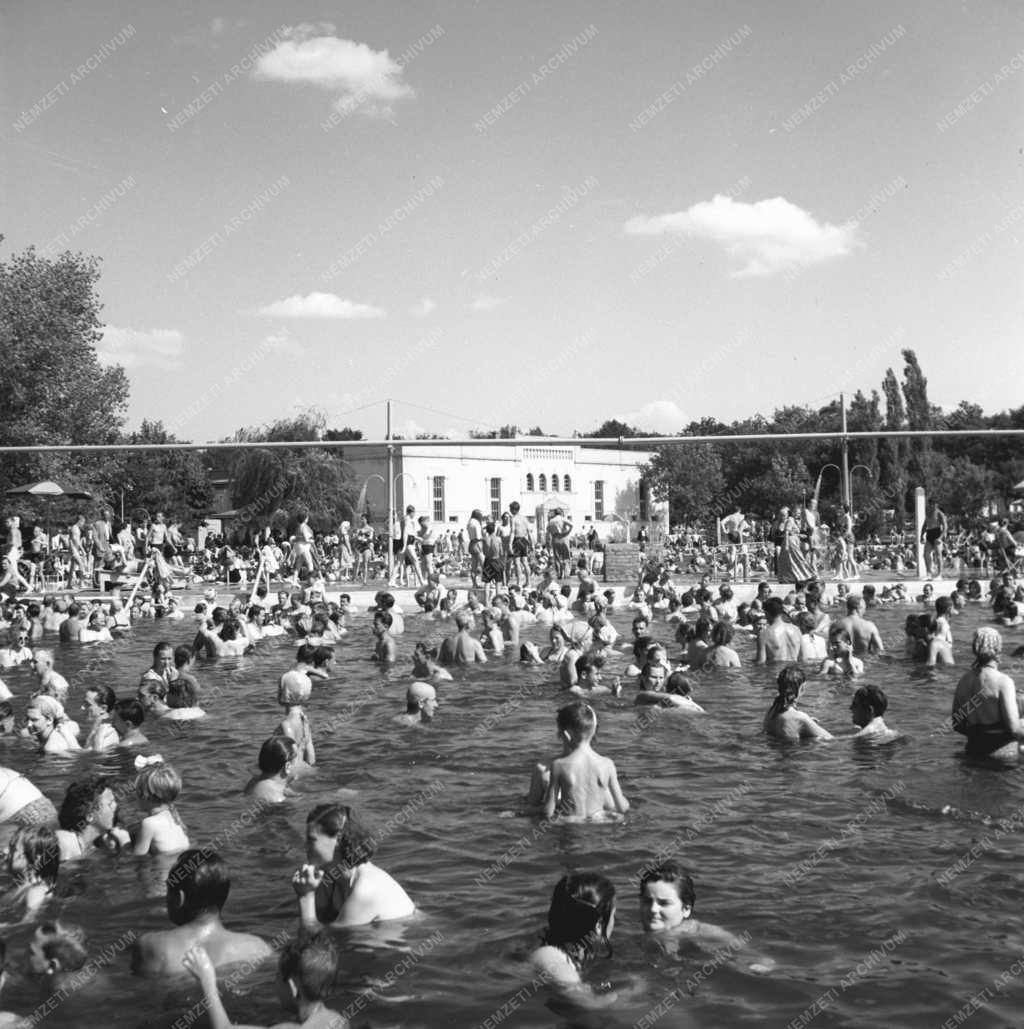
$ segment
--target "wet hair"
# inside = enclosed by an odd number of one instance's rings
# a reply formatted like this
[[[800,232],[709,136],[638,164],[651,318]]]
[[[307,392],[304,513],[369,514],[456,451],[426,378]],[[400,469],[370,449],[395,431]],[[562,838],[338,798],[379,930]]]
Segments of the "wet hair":
[[[161,641],[154,646],[153,651],[153,662],[155,665],[160,655],[164,650],[174,651],[174,649],[170,643],[166,641]]]
[[[722,584],[719,589],[719,594],[722,599],[727,600],[731,599],[734,595],[732,587],[727,584]]]
[[[12,836],[9,845],[9,853],[19,847],[23,852],[29,868],[42,880],[52,886],[56,884],[60,863],[60,846],[54,830],[48,826],[42,825],[20,826]]]
[[[557,884],[553,892],[548,918],[548,926],[543,936],[544,944],[560,948],[578,967],[594,955],[596,941],[603,940],[610,958],[612,949],[606,932],[614,910],[615,890],[613,883],[604,876],[596,873],[577,873],[564,876]]]
[[[574,738],[585,737],[593,734],[596,730],[597,721],[596,714],[590,706],[582,701],[576,701],[560,708],[556,715],[556,725],[560,732],[567,732]]]
[[[953,602],[950,596],[941,596],[935,599],[935,611],[938,616],[944,616],[949,614],[953,607]]]
[[[117,701],[114,710],[118,716],[126,723],[134,727],[141,725],[145,719],[145,709],[138,699],[134,698],[125,698]]]
[[[297,940],[288,942],[281,951],[278,966],[281,979],[293,981],[300,995],[306,1000],[324,1000],[334,989],[338,973],[339,953],[333,941],[327,933],[320,932],[313,935],[302,936]]]
[[[212,847],[201,848],[189,848],[180,854],[168,874],[167,883],[168,889],[180,890],[183,895],[181,925],[189,922],[209,911],[221,911],[230,893],[231,879],[227,863]]]
[[[702,617],[694,624],[694,639],[700,642],[706,643],[710,642],[712,629],[712,623],[707,619]]]
[[[769,621],[773,621],[782,615],[784,611],[784,604],[781,598],[774,596],[769,596],[764,603],[764,612]]]
[[[838,643],[846,644],[852,647],[852,639],[851,635],[847,629],[840,627],[836,627],[830,632],[829,639],[829,643],[830,647]]]
[[[849,614],[855,613],[858,609],[862,601],[862,597],[857,594],[849,594],[846,598],[846,607]]]
[[[85,931],[76,926],[64,925],[58,922],[41,924],[36,931],[40,938],[40,950],[46,960],[56,962],[61,972],[76,972],[83,968],[89,958],[85,945]]]
[[[335,838],[335,860],[343,867],[352,868],[369,861],[373,855],[377,840],[355,815],[349,805],[323,804],[314,808],[307,817],[307,826],[314,826],[323,834]]]
[[[795,622],[803,635],[812,634],[816,626],[816,620],[812,612],[804,611],[797,615]]]
[[[333,648],[326,646],[317,646],[314,651],[313,659],[312,663],[315,668],[322,668],[332,660],[334,656],[334,652]]]
[[[604,659],[599,655],[583,654],[576,660],[575,665],[577,676],[581,679],[585,674],[590,674],[601,669],[604,665]]]
[[[805,672],[796,665],[788,665],[779,672],[777,679],[777,687],[778,693],[769,710],[768,717],[774,717],[789,709],[796,701],[800,690],[806,680]]]
[[[183,668],[191,661],[194,655],[191,647],[186,645],[182,645],[174,648],[174,663],[176,668]]]
[[[179,775],[173,767],[160,761],[160,763],[144,767],[137,777],[135,786],[137,795],[140,799],[169,804],[174,802],[180,794],[182,787],[182,781]]]
[[[873,718],[884,716],[888,706],[888,700],[883,690],[879,687],[872,685],[866,685],[857,689],[852,699],[853,704],[860,704],[870,712]]]
[[[684,696],[690,696],[692,692],[693,686],[692,682],[684,673],[676,671],[672,673],[668,678],[666,682],[666,693]]]
[[[266,775],[276,775],[283,771],[287,764],[298,757],[298,746],[295,740],[288,736],[280,735],[275,735],[266,740],[261,747],[258,758],[258,766],[261,772]]]
[[[377,610],[373,616],[373,621],[382,625],[387,629],[391,628],[393,624],[393,617],[390,611],[386,610]],[[484,616],[489,612],[485,611]]]
[[[168,706],[173,709],[192,708],[197,706],[197,695],[194,685],[184,678],[172,681],[168,686],[165,699]]]
[[[65,831],[77,832],[88,825],[101,796],[110,786],[110,780],[104,777],[94,775],[70,784],[67,789],[58,816],[59,827]]]
[[[676,890],[683,905],[693,909],[695,902],[695,892],[691,876],[684,867],[675,861],[669,860],[656,865],[646,867],[641,876],[639,886],[639,891],[641,898],[648,883],[657,882],[665,882],[671,884]]]
[[[96,694],[99,705],[109,713],[113,711],[117,703],[116,695],[111,687],[104,685],[87,686],[86,694],[91,693]]]
[[[316,651],[316,647],[311,644],[305,643],[299,646],[296,656],[296,663],[312,664]]]

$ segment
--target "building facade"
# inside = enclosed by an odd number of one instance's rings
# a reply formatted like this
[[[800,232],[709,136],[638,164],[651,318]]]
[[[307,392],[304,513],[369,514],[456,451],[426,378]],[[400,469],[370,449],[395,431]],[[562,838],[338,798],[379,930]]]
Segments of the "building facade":
[[[464,526],[471,512],[477,508],[488,518],[497,519],[515,500],[539,533],[544,530],[549,512],[560,507],[570,518],[578,531],[595,524],[600,535],[607,536],[614,524],[630,525],[630,536],[642,525],[649,528],[667,525],[667,504],[653,501],[639,469],[652,458],[652,452],[586,445],[540,445],[525,439],[513,446],[487,445],[464,446],[448,444],[407,446],[395,441],[392,466],[395,511],[402,512],[411,504],[419,514],[428,514],[439,531]],[[387,477],[388,473],[387,448],[383,446],[347,449],[343,455],[356,481],[362,483],[366,511],[372,523],[382,530],[388,519]]]

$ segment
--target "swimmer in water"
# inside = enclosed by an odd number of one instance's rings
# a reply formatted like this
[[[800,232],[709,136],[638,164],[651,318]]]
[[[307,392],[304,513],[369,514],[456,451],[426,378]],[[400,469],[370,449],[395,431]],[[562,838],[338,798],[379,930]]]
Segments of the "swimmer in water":
[[[136,757],[136,767],[142,767],[136,783],[136,793],[140,806],[145,813],[134,841],[133,852],[136,856],[148,854],[177,854],[187,849],[190,844],[186,829],[175,807],[175,803],[181,791],[182,781],[177,772],[158,757],[146,758]]]
[[[294,767],[299,758],[298,746],[292,738],[282,735],[275,735],[266,740],[261,748],[258,759],[259,775],[251,779],[244,789],[245,794],[264,804],[275,804],[283,802],[289,798],[288,784]]]
[[[412,675],[417,680],[451,681],[453,677],[449,671],[438,664],[436,660],[436,652],[428,648],[426,643],[420,641],[415,646],[412,658],[413,662]]]
[[[886,726],[883,715],[887,712],[888,702],[885,692],[879,687],[871,685],[859,687],[852,699],[850,707],[852,720],[859,730],[852,736],[854,740],[874,742],[882,742],[896,738],[899,734]]]
[[[10,841],[7,852],[7,870],[12,882],[12,889],[5,894],[2,901],[5,910],[13,909],[23,922],[31,921],[43,905],[54,896],[60,864],[60,846],[54,829],[44,825],[22,827],[17,829]]]
[[[396,663],[397,653],[395,640],[391,633],[393,619],[390,611],[378,611],[374,614],[372,631],[376,639],[373,660],[377,661],[384,665]]]
[[[597,716],[592,708],[580,700],[559,709],[556,718],[559,737],[568,746],[565,755],[552,761],[550,777],[544,802],[544,814],[549,820],[557,813],[579,819],[592,818],[611,813],[626,814],[630,804],[621,791],[614,762],[597,754],[590,746],[597,729]]]
[[[406,726],[417,726],[431,723],[439,705],[434,687],[424,682],[414,682],[408,687],[406,697],[407,708],[405,713],[397,716],[392,720],[394,723]]]
[[[832,633],[829,642],[829,656],[820,664],[819,675],[841,676],[851,678],[861,675],[864,671],[863,661],[853,655],[853,649],[852,638],[847,630],[839,628]]]
[[[273,1029],[293,1029],[298,1025],[305,1029],[348,1029],[349,1022],[343,1015],[327,1008],[325,1002],[335,986],[338,975],[338,951],[328,935],[321,933],[284,945],[278,964],[278,994],[283,1006],[299,1020],[280,1023]],[[220,999],[214,965],[201,942],[183,956],[183,965],[201,985],[212,1025],[219,1028],[238,1024],[231,1021]]]
[[[802,687],[807,679],[801,669],[793,664],[781,669],[777,681],[778,694],[765,716],[762,729],[769,735],[780,739],[793,740],[807,738],[827,741],[835,738],[807,713],[797,709],[796,704]]]
[[[645,932],[658,935],[662,946],[670,942],[676,951],[685,940],[711,951],[729,950],[736,954],[746,948],[744,940],[721,928],[692,918],[692,913],[696,898],[692,880],[684,867],[671,860],[646,869],[640,880],[641,923]],[[775,963],[772,959],[762,957],[750,965],[751,971],[769,972]]]
[[[285,715],[274,732],[279,735],[290,737],[298,745],[300,761],[295,770],[298,773],[315,764],[316,758],[312,732],[303,704],[309,699],[312,691],[312,685],[308,677],[293,670],[285,673],[281,678],[278,693],[278,703],[285,708]]]

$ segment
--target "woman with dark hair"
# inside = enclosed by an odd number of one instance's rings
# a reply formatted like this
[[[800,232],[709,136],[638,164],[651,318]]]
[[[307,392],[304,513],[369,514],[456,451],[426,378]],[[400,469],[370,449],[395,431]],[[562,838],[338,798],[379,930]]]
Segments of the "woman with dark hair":
[[[323,804],[313,809],[307,817],[306,845],[308,862],[294,874],[292,884],[299,898],[300,924],[303,931],[316,932],[322,925],[353,926],[408,917],[414,913],[415,905],[400,885],[387,872],[371,863],[377,840],[356,817],[350,807],[334,804]]]
[[[542,944],[531,956],[531,964],[536,973],[552,987],[560,1001],[575,1007],[600,1008],[609,1006],[619,999],[613,991],[600,993],[583,980],[582,974],[586,966],[593,960],[600,944],[607,958],[612,956],[610,937],[614,926],[615,910],[615,888],[611,881],[601,874],[584,872],[564,876],[557,884],[553,892],[548,918],[548,926],[542,937]]]
[[[797,665],[788,665],[780,671],[777,680],[777,696],[765,716],[763,723],[763,729],[768,735],[787,740],[796,740],[805,738],[831,740],[835,738],[811,716],[796,707],[800,692],[806,680],[804,672]]]
[[[69,785],[59,813],[60,828],[57,832],[61,861],[79,860],[94,848],[119,849],[130,842],[130,837],[126,830],[116,825],[118,809],[117,800],[108,780],[100,776],[92,776]]]

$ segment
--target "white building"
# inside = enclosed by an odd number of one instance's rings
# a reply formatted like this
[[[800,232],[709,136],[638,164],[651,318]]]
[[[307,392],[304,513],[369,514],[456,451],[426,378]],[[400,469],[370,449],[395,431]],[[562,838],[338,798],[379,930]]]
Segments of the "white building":
[[[418,514],[430,514],[436,529],[462,528],[475,507],[494,520],[515,500],[540,533],[545,528],[547,512],[559,507],[570,517],[577,530],[587,530],[592,522],[605,537],[615,523],[629,523],[631,538],[642,523],[649,530],[667,525],[667,505],[652,500],[639,468],[652,458],[652,452],[582,444],[547,446],[527,439],[515,445],[405,445],[397,440],[393,445],[394,506],[397,513],[413,504]],[[383,446],[346,449],[343,455],[357,482],[364,485],[368,517],[380,529],[387,525],[387,449]]]

